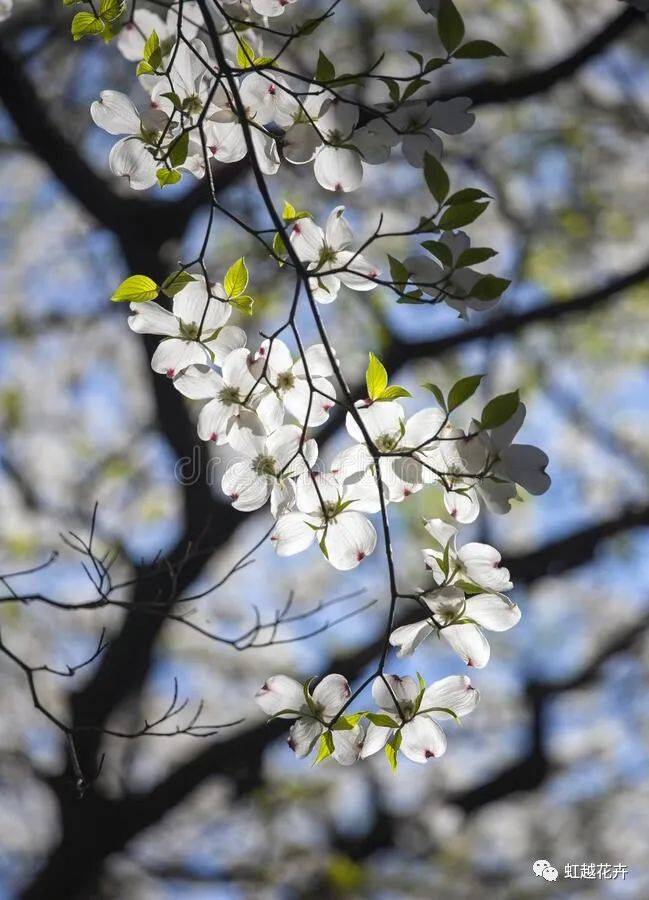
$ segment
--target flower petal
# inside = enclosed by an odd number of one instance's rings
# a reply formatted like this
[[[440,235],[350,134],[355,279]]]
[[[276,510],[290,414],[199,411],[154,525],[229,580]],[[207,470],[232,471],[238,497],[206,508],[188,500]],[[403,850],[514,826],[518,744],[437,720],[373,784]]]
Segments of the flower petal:
[[[431,758],[437,758],[442,756],[446,750],[447,743],[445,734],[438,724],[423,714],[415,718],[404,725],[401,732],[402,738],[400,749],[409,760],[419,763],[426,763]]]
[[[270,716],[275,716],[283,710],[295,710],[295,714],[283,713],[279,718],[294,718],[301,712],[305,710],[306,704],[302,684],[290,677],[279,674],[270,677],[255,695],[255,700],[265,713]]]

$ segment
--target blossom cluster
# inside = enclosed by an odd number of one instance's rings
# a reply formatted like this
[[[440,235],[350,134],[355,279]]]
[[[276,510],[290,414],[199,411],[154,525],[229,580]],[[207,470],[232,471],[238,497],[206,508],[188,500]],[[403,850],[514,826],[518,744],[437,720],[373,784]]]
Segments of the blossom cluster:
[[[110,151],[109,167],[135,190],[174,184],[185,171],[200,178],[211,172],[212,162],[235,163],[248,158],[275,231],[271,247],[261,232],[247,228],[296,284],[291,315],[273,334],[251,348],[244,328],[229,323],[233,310],[252,315],[248,270],[243,257],[230,266],[221,282],[211,282],[204,260],[211,221],[199,259],[172,274],[161,286],[143,274],[125,279],[111,299],[131,303],[130,326],[135,332],[161,336],[151,366],[188,399],[203,402],[197,421],[199,438],[231,449],[220,487],[236,509],[250,512],[268,505],[275,521],[270,538],[278,557],[300,554],[314,545],[337,571],[353,570],[377,549],[377,516],[391,558],[387,508],[431,486],[442,494],[447,517],[426,521],[431,546],[422,550],[430,585],[402,595],[393,584],[385,652],[393,645],[399,658],[414,653],[430,634],[444,639],[466,665],[479,669],[489,661],[490,648],[484,631],[505,631],[519,622],[520,610],[506,595],[512,586],[497,549],[478,542],[458,542],[459,530],[474,523],[483,505],[497,514],[507,513],[520,487],[534,495],[548,490],[547,457],[539,448],[514,442],[527,413],[516,391],[491,399],[478,418],[457,422],[462,407],[479,389],[482,375],[461,378],[446,395],[434,384],[424,385],[432,404],[408,412],[409,390],[389,383],[388,371],[370,352],[365,395],[354,402],[316,306],[333,303],[343,288],[360,293],[383,286],[406,304],[445,303],[463,317],[492,308],[510,282],[474,268],[496,254],[489,248],[473,247],[463,228],[483,214],[491,198],[477,187],[451,192],[439,133],[461,134],[474,123],[467,98],[432,103],[414,97],[428,82],[424,76],[457,59],[503,54],[486,40],[463,43],[464,24],[452,0],[419,0],[423,11],[434,16],[445,58],[427,60],[411,52],[419,70],[408,82],[367,72],[340,76],[321,50],[311,79],[280,66],[281,48],[268,57],[261,41],[279,33],[265,24],[297,4],[286,0],[230,0],[208,19],[203,1],[172,4],[165,18],[139,6],[120,30],[108,5],[96,31],[110,27],[122,56],[137,64],[137,77],[148,98],[141,110],[124,94],[106,89],[90,109],[95,124],[120,138]],[[424,678],[384,674],[382,661],[372,687],[376,710],[348,711],[357,694],[339,673],[302,683],[281,674],[270,677],[255,697],[267,715],[294,720],[288,744],[302,758],[318,746],[316,762],[331,757],[345,765],[383,750],[394,768],[398,752],[419,763],[443,754],[447,743],[439,720],[460,718],[473,710],[479,695],[466,676],[451,676],[426,686]],[[263,180],[283,164],[312,166],[316,182],[326,190],[352,192],[361,186],[365,166],[385,164],[398,146],[406,163],[421,171],[435,209],[400,238],[424,235],[423,250],[402,260],[387,256],[388,279],[367,253],[383,235],[379,224],[371,238],[357,243],[342,206],[334,207],[322,229],[311,214],[286,203],[281,215],[275,210]],[[326,467],[320,458],[317,430],[335,413],[342,413],[349,442]],[[369,112],[342,88],[377,77],[391,98]],[[320,330],[321,341],[305,348],[295,324],[294,307],[304,297]],[[422,615],[395,624],[404,598],[414,602]],[[290,32],[292,40],[312,32],[329,17],[324,15]],[[227,8],[235,7],[246,19],[230,19]],[[161,294],[171,299],[171,308],[154,301]]]
[[[363,166],[384,164],[398,145],[409,165],[422,168],[427,153],[440,158],[443,147],[438,132],[457,135],[469,129],[474,120],[467,97],[431,103],[416,101],[395,110],[384,104],[369,123],[362,123],[359,107],[335,90],[328,89],[317,71],[305,90],[304,77],[280,73],[272,67],[273,57],[264,55],[262,33],[251,28],[243,33],[225,28],[223,51],[234,75],[227,81],[220,77],[218,64],[199,34],[201,17],[198,4],[189,0],[182,7],[182,40],[178,39],[179,9],[171,5],[165,19],[148,9],[137,9],[117,37],[116,46],[128,61],[138,62],[138,80],[148,98],[139,111],[129,97],[117,91],[104,90],[90,110],[95,123],[111,135],[123,135],[110,152],[109,167],[136,191],[176,182],[183,170],[201,179],[211,158],[222,163],[235,163],[245,158],[249,151],[242,124],[246,120],[258,163],[265,174],[276,174],[282,161],[292,165],[312,165],[316,181],[328,191],[355,191],[363,181]],[[262,16],[279,15],[287,5],[286,0],[253,0],[250,12]]]

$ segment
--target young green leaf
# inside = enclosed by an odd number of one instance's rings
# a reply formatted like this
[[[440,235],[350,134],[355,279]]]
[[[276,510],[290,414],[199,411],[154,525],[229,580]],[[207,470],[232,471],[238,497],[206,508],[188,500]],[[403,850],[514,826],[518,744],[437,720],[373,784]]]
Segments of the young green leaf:
[[[391,278],[394,284],[398,287],[404,287],[409,278],[409,274],[405,265],[394,257],[388,254],[388,258],[390,270]]]
[[[490,195],[481,189],[468,187],[460,190],[451,195],[446,202],[448,205],[452,205],[484,199],[491,199]]]
[[[242,69],[252,68],[255,59],[255,55],[254,51],[248,42],[239,35],[238,39],[240,43],[237,49],[236,59],[238,67]]]
[[[175,168],[184,163],[187,157],[189,142],[189,131],[184,131],[171,143],[168,157],[170,165]]]
[[[367,719],[372,723],[380,727],[398,728],[398,723],[386,714],[368,712],[366,715]]]
[[[482,412],[480,424],[482,429],[492,429],[498,427],[508,421],[515,413],[519,405],[519,392],[517,390],[510,393],[497,396],[487,403]]]
[[[471,202],[453,205],[448,207],[443,214],[439,222],[439,227],[443,230],[453,230],[468,225],[477,219],[484,211],[488,207],[488,202]]]
[[[245,291],[248,283],[248,271],[245,264],[245,260],[243,257],[234,262],[227,272],[224,281],[224,288],[227,295],[230,299],[238,297]]]
[[[335,79],[335,68],[333,64],[324,53],[320,50],[314,78],[317,82],[328,82]]]
[[[392,401],[401,398],[405,398],[412,397],[412,394],[408,390],[401,386],[397,385],[393,385],[386,388],[378,399],[383,402],[388,401]]]
[[[453,268],[453,255],[451,249],[445,244],[439,241],[429,240],[422,242],[422,247],[438,259],[446,268]]]
[[[242,313],[251,316],[253,312],[254,301],[252,297],[245,295],[241,295],[237,297],[231,298],[230,303]]]
[[[279,232],[274,235],[272,247],[274,252],[276,256],[281,257],[286,256],[287,250],[284,241],[280,233]],[[283,261],[279,261],[279,265],[282,266],[284,265]]]
[[[388,741],[388,742],[385,746],[385,753],[391,768],[394,773],[397,769],[397,755],[402,739],[400,730]]]
[[[434,156],[426,151],[424,158],[424,175],[429,190],[437,202],[441,204],[447,196],[450,186],[449,178],[441,162]]]
[[[428,382],[422,384],[422,388],[423,387],[432,393],[435,398],[442,409],[446,410],[446,401],[443,393],[437,385],[433,383]]]
[[[450,390],[448,396],[448,411],[451,412],[462,404],[472,396],[479,386],[484,375],[476,375],[463,378],[456,382]]]
[[[331,756],[334,751],[333,737],[330,731],[326,731],[321,735],[318,752],[313,764],[314,766]]]
[[[177,183],[181,180],[181,173],[175,169],[170,169],[163,167],[156,171],[156,177],[161,188]]]
[[[439,9],[437,18],[438,30],[440,39],[445,49],[449,54],[453,53],[462,41],[465,31],[463,20],[460,14],[452,0],[440,0]]]
[[[161,291],[169,297],[173,297],[188,284],[196,280],[191,274],[184,270],[178,270],[169,275],[165,280],[161,286]]]
[[[497,255],[497,251],[490,248],[469,248],[461,253],[457,261],[457,267],[460,268],[479,264]]]
[[[465,44],[457,49],[454,54],[455,58],[460,59],[482,59],[490,57],[504,57],[508,55],[500,48],[488,40],[473,40]]]
[[[94,35],[101,34],[105,28],[105,23],[90,12],[82,11],[75,14],[71,24],[71,33],[74,41],[77,41],[88,35]]]
[[[358,723],[365,714],[364,712],[359,712],[341,716],[332,727],[332,730],[336,731],[345,730],[352,730]]]
[[[125,9],[125,4],[124,0],[101,0],[99,8],[99,17],[106,22],[112,22],[119,18],[123,13]]]
[[[369,354],[369,364],[366,373],[366,382],[368,397],[372,400],[377,400],[382,396],[388,385],[388,377],[386,369],[377,357],[371,351]]]
[[[507,279],[497,277],[493,275],[484,275],[471,289],[471,296],[479,300],[486,301],[490,301],[499,298],[509,286],[511,282]]]
[[[155,299],[159,292],[159,288],[156,282],[144,275],[133,275],[124,280],[115,291],[110,299],[115,302],[144,302]]]

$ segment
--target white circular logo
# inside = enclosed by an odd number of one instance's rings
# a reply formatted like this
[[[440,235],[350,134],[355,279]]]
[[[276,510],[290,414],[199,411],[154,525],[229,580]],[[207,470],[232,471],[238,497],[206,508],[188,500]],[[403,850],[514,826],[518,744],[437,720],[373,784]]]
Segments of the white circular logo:
[[[558,879],[558,870],[552,866],[552,864],[547,860],[540,859],[534,862],[532,867],[534,874],[538,877],[543,877],[546,881],[553,882]]]
[[[542,877],[544,869],[551,867],[551,863],[547,860],[539,859],[533,863],[532,868],[534,873],[537,877]]]

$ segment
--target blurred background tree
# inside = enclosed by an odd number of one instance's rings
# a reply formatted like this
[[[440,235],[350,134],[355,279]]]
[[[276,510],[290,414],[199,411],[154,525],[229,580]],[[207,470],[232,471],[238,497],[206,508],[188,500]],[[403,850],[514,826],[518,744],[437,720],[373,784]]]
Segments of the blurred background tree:
[[[264,513],[246,519],[224,502],[217,467],[194,437],[195,409],[148,369],[153,343],[125,328],[124,311],[105,302],[116,284],[130,271],[163,277],[198,235],[206,212],[203,183],[143,194],[126,193],[101,164],[111,141],[90,122],[89,106],[103,87],[131,91],[133,70],[111,46],[69,42],[69,12],[57,3],[21,1],[0,29],[1,272],[5,288],[0,320],[0,573],[38,565],[68,530],[85,533],[98,502],[97,537],[104,549],[121,549],[124,578],[134,580],[130,609],[64,614],[32,606],[0,605],[1,636],[34,664],[60,668],[91,655],[104,625],[109,648],[71,679],[42,675],[42,694],[58,715],[130,733],[168,701],[174,677],[192,704],[203,700],[208,721],[246,720],[212,739],[146,737],[137,742],[87,733],[79,749],[85,771],[102,770],[79,799],[65,742],[33,706],[22,670],[1,656],[3,729],[0,735],[0,892],[6,897],[406,897],[549,896],[567,885],[541,883],[530,874],[532,861],[625,863],[627,881],[581,882],[589,890],[647,897],[649,876],[643,837],[649,829],[649,708],[645,681],[649,662],[648,477],[649,178],[649,36],[645,15],[617,0],[486,0],[459,4],[472,32],[502,45],[510,58],[449,67],[432,82],[436,96],[471,96],[479,119],[469,134],[448,142],[448,166],[498,200],[474,229],[475,243],[495,246],[514,285],[496,311],[467,325],[447,310],[401,307],[374,291],[371,301],[347,294],[328,312],[338,354],[361,376],[370,344],[406,386],[428,380],[446,387],[466,371],[487,372],[485,392],[521,387],[529,410],[525,437],[550,453],[553,488],[546,496],[517,504],[507,527],[487,516],[480,538],[503,546],[524,621],[475,680],[485,700],[470,723],[450,735],[451,753],[427,768],[404,765],[395,779],[381,758],[354,769],[309,768],[289,757],[278,727],[264,725],[250,698],[268,670],[306,675],[327,669],[360,678],[376,650],[385,595],[379,555],[343,581],[315,554],[279,562],[266,545],[220,589],[195,604],[193,623],[234,636],[254,623],[253,603],[268,620],[293,591],[296,611],[353,589],[378,602],[370,612],[310,639],[239,652],[136,608],[170,586],[158,554],[182,572],[180,587],[198,591],[216,582],[269,527]],[[335,26],[318,33],[322,48],[340,60],[406,65],[406,49],[431,53],[434,34],[414,0],[348,0]],[[88,598],[88,582],[74,553],[64,546],[58,564],[28,579],[67,603]],[[408,167],[397,161],[373,185],[397,224],[421,203]],[[399,516],[395,530],[414,586],[419,582],[420,515],[439,512],[430,493]],[[216,170],[223,200],[254,219],[257,204],[244,163]],[[286,303],[268,260],[254,257],[260,332]],[[293,168],[290,183],[279,175],[274,192],[321,215],[333,199]],[[217,232],[220,252],[242,255],[239,236],[224,223]],[[435,675],[457,670],[449,650],[428,650]],[[372,172],[365,209],[356,211],[360,228],[372,219]],[[174,476],[179,458],[194,474],[181,482]],[[330,428],[326,453],[334,453],[338,435]],[[312,624],[325,627],[333,616],[326,610]],[[308,630],[297,622],[288,637]],[[202,549],[186,557],[189,541]]]

